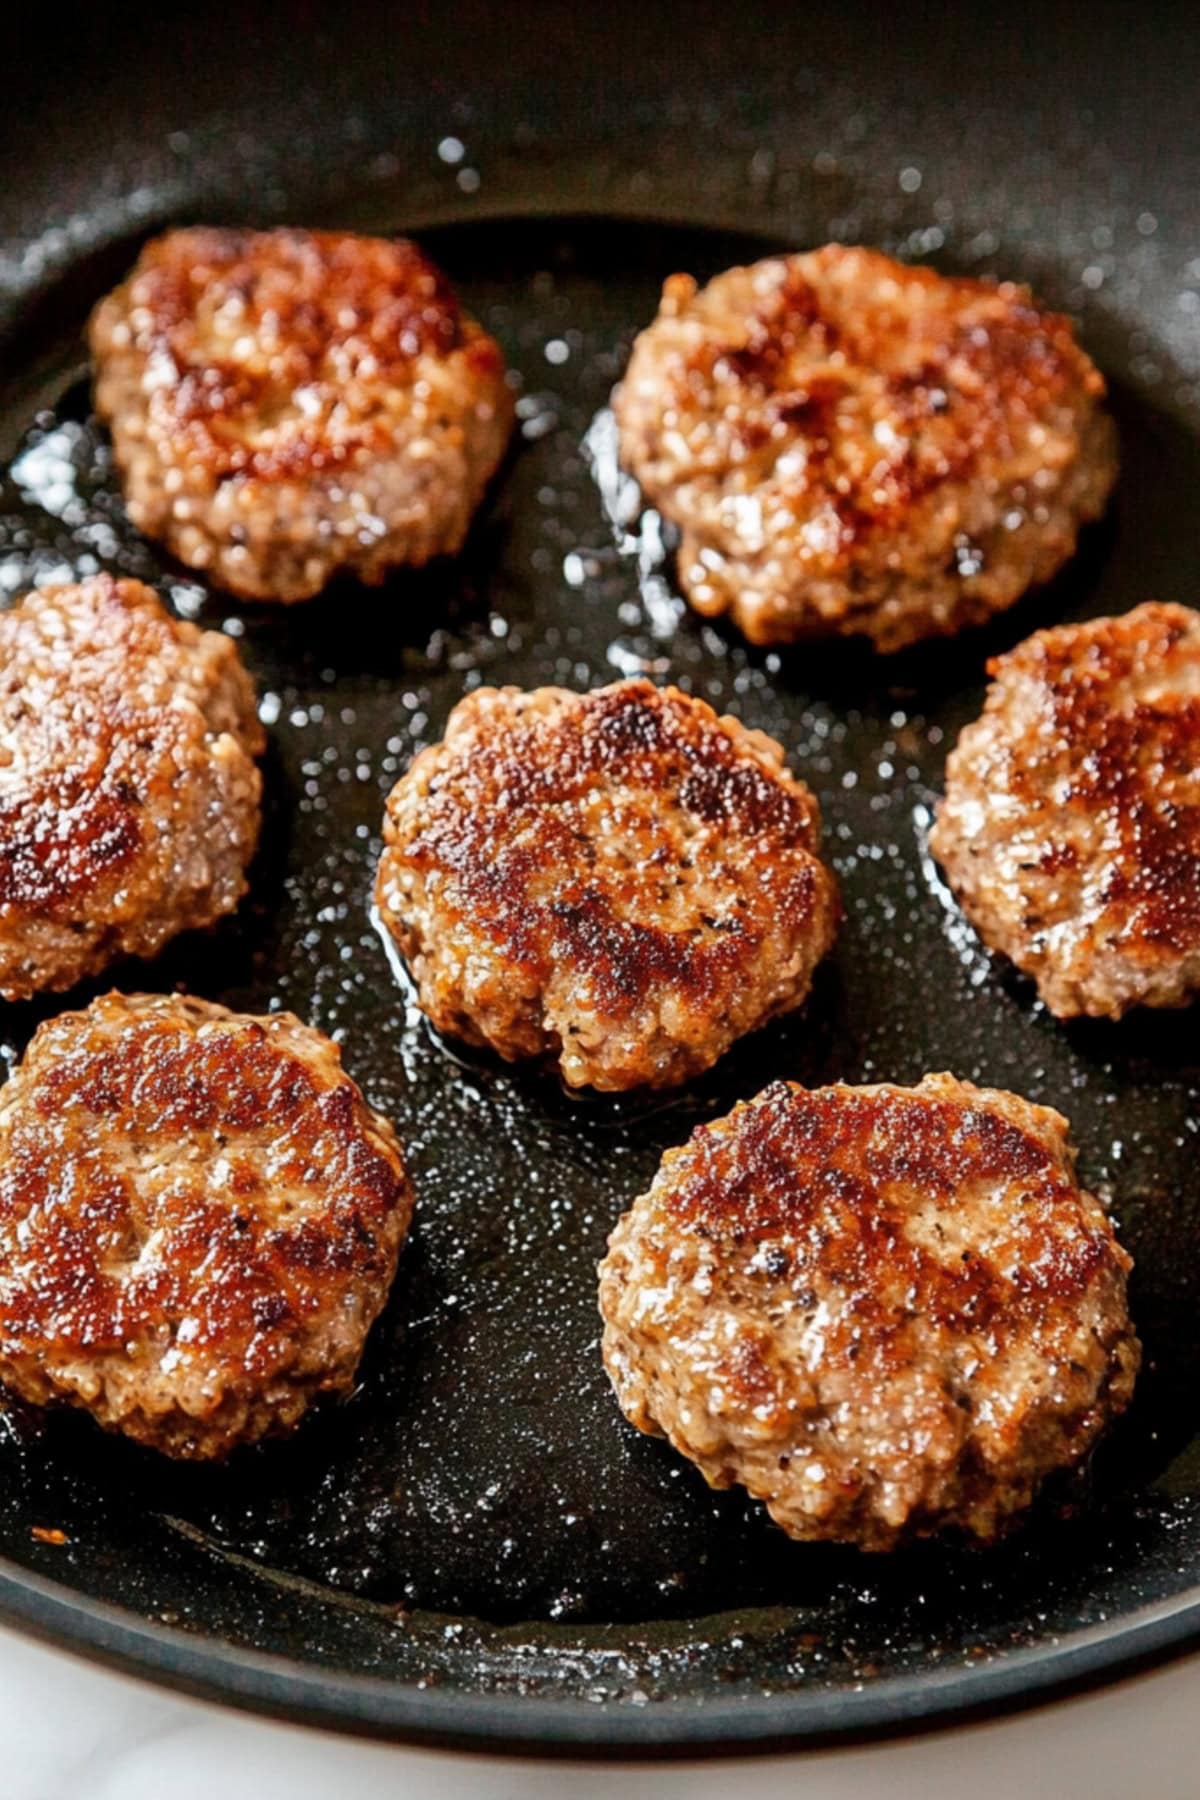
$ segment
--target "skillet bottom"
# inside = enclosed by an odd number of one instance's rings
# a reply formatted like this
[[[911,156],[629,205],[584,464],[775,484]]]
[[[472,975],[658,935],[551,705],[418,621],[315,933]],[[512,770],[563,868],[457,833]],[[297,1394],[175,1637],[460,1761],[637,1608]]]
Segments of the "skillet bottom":
[[[947,746],[981,702],[983,660],[1043,622],[1123,609],[1146,597],[1147,572],[1170,573],[1160,598],[1190,600],[1200,590],[1189,510],[1200,480],[1197,437],[1121,381],[1134,349],[1107,355],[1128,475],[1114,521],[1091,531],[1069,571],[987,630],[882,663],[852,645],[764,655],[680,609],[656,532],[614,469],[605,400],[665,275],[682,267],[702,277],[774,247],[758,238],[626,221],[539,220],[448,226],[420,234],[522,374],[521,438],[460,561],[365,594],[346,588],[286,613],[209,596],[126,526],[104,438],[92,421],[73,338],[7,406],[13,460],[0,486],[0,581],[6,593],[98,566],[160,582],[179,610],[237,634],[264,696],[269,820],[251,896],[234,922],[113,979],[122,988],[186,986],[235,1007],[285,1006],[345,1041],[346,1066],[402,1133],[420,1198],[415,1232],[353,1401],[314,1420],[294,1441],[240,1456],[224,1470],[176,1469],[69,1418],[6,1411],[0,1453],[0,1609],[213,1690],[368,1728],[637,1742],[851,1729],[990,1698],[1101,1658],[1122,1628],[1141,1606],[1168,1612],[1125,1652],[1190,1629],[1200,1606],[1200,1281],[1190,1256],[1200,1195],[1194,1144],[1200,1092],[1194,1016],[1060,1028],[979,948],[930,873],[923,844]],[[1131,1299],[1147,1362],[1134,1408],[1081,1483],[1049,1496],[1025,1529],[988,1555],[929,1545],[884,1558],[788,1543],[740,1494],[711,1495],[692,1469],[621,1421],[599,1363],[594,1268],[609,1230],[671,1143],[773,1078],[912,1081],[940,1067],[1059,1106],[1073,1120],[1084,1180],[1109,1195],[1137,1265]],[[432,1040],[397,981],[367,912],[385,792],[466,689],[480,682],[598,684],[637,669],[678,681],[779,739],[820,798],[849,921],[804,1013],[741,1045],[714,1074],[673,1101],[572,1101],[544,1077],[452,1055]],[[29,1592],[20,1570],[196,1637],[195,1647],[97,1622]],[[0,1009],[0,1048],[11,1064],[53,1003]],[[487,1712],[487,1697],[552,1699],[557,1711]],[[240,1659],[246,1648],[289,1658],[290,1678]],[[593,1731],[573,1702],[620,1701]],[[672,1701],[706,1707],[704,1727],[680,1723]],[[339,1686],[341,1677],[387,1676],[380,1690]],[[32,1526],[63,1529],[61,1548],[32,1540]]]

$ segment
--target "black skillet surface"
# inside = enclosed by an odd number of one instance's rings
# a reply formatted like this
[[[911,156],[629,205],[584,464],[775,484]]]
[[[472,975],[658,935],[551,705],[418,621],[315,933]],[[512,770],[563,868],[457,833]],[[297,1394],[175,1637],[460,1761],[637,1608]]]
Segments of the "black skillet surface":
[[[250,897],[233,923],[113,978],[123,988],[186,986],[240,1008],[287,1007],[344,1040],[346,1064],[405,1136],[420,1194],[420,1216],[354,1400],[222,1470],[175,1468],[68,1417],[0,1416],[0,1611],[34,1629],[191,1688],[338,1726],[447,1741],[623,1748],[796,1741],[888,1729],[1029,1697],[1145,1658],[1200,1632],[1200,1063],[1194,1014],[1063,1029],[976,946],[927,868],[922,838],[948,743],[981,703],[983,659],[1043,622],[1196,594],[1200,464],[1200,244],[1193,241],[1188,40],[1165,14],[1140,55],[1102,9],[1084,22],[960,11],[935,34],[898,35],[869,12],[766,31],[704,8],[680,26],[618,7],[564,40],[544,7],[503,22],[375,8],[296,14],[261,9],[236,46],[205,16],[72,28],[11,58],[21,153],[0,202],[0,590],[104,567],[156,581],[180,609],[239,636],[270,726],[269,822]],[[771,1078],[911,1081],[932,1067],[1015,1089],[1069,1113],[1088,1180],[1107,1194],[1138,1265],[1132,1295],[1147,1359],[1135,1406],[1081,1483],[1049,1495],[1023,1532],[987,1555],[934,1545],[883,1559],[791,1544],[736,1494],[715,1497],[671,1451],[624,1426],[598,1363],[594,1268],[608,1230],[671,1143]],[[1114,512],[1059,581],[985,632],[882,663],[851,647],[766,656],[680,612],[660,545],[615,477],[601,409],[663,278],[830,237],[867,240],[943,267],[1023,276],[1083,319],[1085,338],[1111,376],[1125,472]],[[407,1005],[367,915],[384,793],[464,691],[483,682],[597,684],[639,669],[676,681],[778,737],[819,795],[848,907],[847,927],[804,1015],[741,1046],[712,1076],[669,1104],[569,1100],[549,1079],[449,1057]],[[125,523],[103,438],[90,419],[78,333],[84,314],[159,221],[203,217],[417,229],[521,372],[521,437],[458,564],[286,611],[237,606],[166,565]],[[11,1062],[53,1004],[0,1011],[0,1047]]]

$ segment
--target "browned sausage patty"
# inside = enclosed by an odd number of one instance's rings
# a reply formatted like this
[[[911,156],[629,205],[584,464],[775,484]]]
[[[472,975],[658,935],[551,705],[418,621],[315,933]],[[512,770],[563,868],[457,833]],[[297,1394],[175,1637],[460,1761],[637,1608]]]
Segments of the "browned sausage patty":
[[[865,633],[885,652],[983,620],[1051,576],[1074,550],[1079,525],[1100,515],[1116,474],[1116,433],[1101,405],[1105,384],[1062,317],[1043,311],[1023,286],[941,277],[930,269],[906,267],[875,251],[831,245],[810,254],[776,257],[722,273],[702,289],[682,274],[667,281],[658,318],[639,337],[615,402],[622,456],[649,500],[682,531],[678,576],[693,607],[707,615],[728,614],[754,643],[771,644],[828,634]]]
[[[1116,1018],[1135,1005],[1177,1006],[1200,991],[1200,612],[1150,602],[1123,616],[1042,631],[988,665],[992,680],[982,717],[965,729],[947,762],[946,792],[930,843],[966,913],[985,941],[1034,978],[1043,1001],[1060,1018],[1089,1014]]]
[[[83,1407],[104,1425],[176,1457],[211,1458],[294,1425],[317,1395],[349,1391],[369,1327],[385,1302],[414,1202],[391,1125],[369,1110],[331,1042],[286,1013],[253,1019],[191,998],[111,995],[40,1026],[19,1069],[0,1092],[0,1380],[34,1404],[64,1401]]]
[[[460,307],[442,274],[410,243],[339,233],[197,229],[173,231],[147,245],[129,279],[97,307],[90,326],[98,411],[109,423],[130,517],[139,528],[237,595],[288,602],[313,596],[341,569],[374,584],[392,567],[455,552],[508,440],[514,410],[500,347]]]
[[[815,799],[785,768],[781,746],[679,691],[632,679],[585,695],[560,689],[476,691],[454,709],[443,742],[421,753],[390,795],[376,892],[379,911],[412,970],[423,1008],[439,1029],[512,1058],[556,1056],[568,1084],[608,1090],[676,1084],[711,1066],[737,1037],[804,1001],[815,968],[833,940],[839,909],[834,879],[818,856],[819,818]]]
[[[7,1000],[68,987],[123,955],[152,956],[180,930],[207,925],[234,908],[246,887],[245,871],[259,832],[261,780],[255,759],[265,745],[252,684],[229,637],[171,618],[150,588],[102,575],[75,585],[35,590],[0,618],[0,991]]]
[[[1077,1185],[1065,1119],[1012,1095],[931,1074],[915,1088],[836,1086],[812,1092],[780,1081],[668,1154],[652,1187],[619,1222],[600,1270],[604,1360],[624,1413],[642,1431],[665,1434],[717,1488],[741,1482],[794,1538],[845,1540],[877,1551],[948,1526],[988,1542],[1030,1501],[1044,1476],[1083,1458],[1104,1425],[1130,1398],[1140,1355],[1125,1303],[1129,1261],[1098,1202]]]

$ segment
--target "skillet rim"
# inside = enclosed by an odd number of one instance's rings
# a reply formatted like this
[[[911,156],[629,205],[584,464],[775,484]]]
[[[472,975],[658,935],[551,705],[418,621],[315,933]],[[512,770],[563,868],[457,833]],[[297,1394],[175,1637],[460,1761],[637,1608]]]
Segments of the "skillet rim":
[[[811,1750],[894,1739],[989,1720],[1065,1698],[1142,1673],[1200,1647],[1200,1587],[1047,1643],[1019,1649],[978,1666],[882,1678],[855,1688],[715,1699],[653,1701],[648,1706],[444,1691],[377,1676],[334,1674],[276,1655],[142,1620],[126,1609],[82,1596],[61,1582],[32,1574],[0,1556],[0,1622],[59,1649],[195,1698],[281,1721],[371,1739],[476,1753],[635,1760]]]

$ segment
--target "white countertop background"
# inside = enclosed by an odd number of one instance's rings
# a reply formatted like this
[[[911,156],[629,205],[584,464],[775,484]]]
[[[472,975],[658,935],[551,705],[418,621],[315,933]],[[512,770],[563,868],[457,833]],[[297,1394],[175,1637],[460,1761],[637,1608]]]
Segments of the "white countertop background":
[[[753,1785],[753,1800],[1021,1800],[1196,1800],[1200,1793],[1200,1655],[1069,1702],[966,1729],[862,1748],[770,1759],[715,1759],[705,1764],[586,1765],[469,1757],[374,1744],[265,1721],[173,1695],[0,1630],[0,1800],[387,1800],[392,1795],[424,1800],[726,1800]]]

